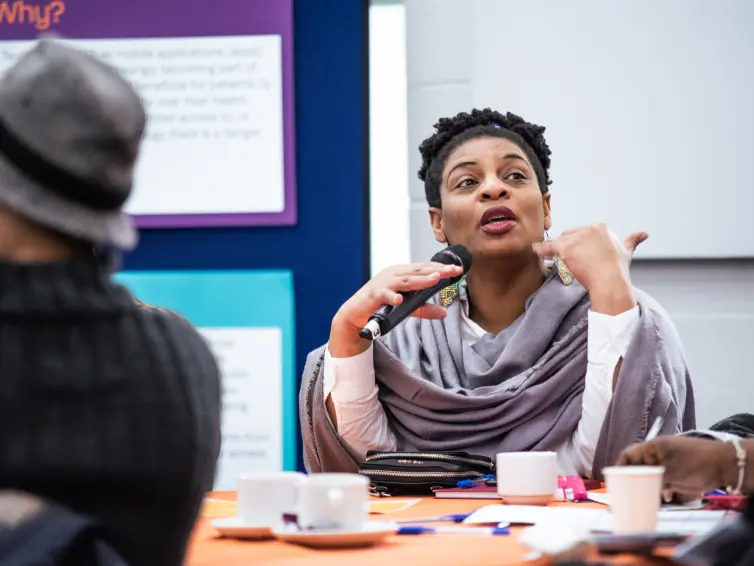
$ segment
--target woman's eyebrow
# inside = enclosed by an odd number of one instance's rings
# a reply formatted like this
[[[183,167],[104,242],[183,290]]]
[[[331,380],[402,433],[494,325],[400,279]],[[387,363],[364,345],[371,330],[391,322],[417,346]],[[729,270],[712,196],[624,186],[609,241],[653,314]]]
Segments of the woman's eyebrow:
[[[515,153],[511,153],[504,156],[504,159],[515,159],[523,161],[528,165],[529,165],[527,160],[522,156],[519,154]]]
[[[467,166],[474,166],[478,163],[474,161],[465,161],[457,164],[452,167],[447,174],[448,178],[456,169]],[[515,153],[511,153],[504,156],[504,159],[513,159],[523,161],[528,167],[529,163],[522,155]]]
[[[472,166],[477,165],[477,163],[473,161],[467,161],[459,163],[452,167],[448,173],[448,178],[453,172],[453,171],[461,167],[468,166]]]

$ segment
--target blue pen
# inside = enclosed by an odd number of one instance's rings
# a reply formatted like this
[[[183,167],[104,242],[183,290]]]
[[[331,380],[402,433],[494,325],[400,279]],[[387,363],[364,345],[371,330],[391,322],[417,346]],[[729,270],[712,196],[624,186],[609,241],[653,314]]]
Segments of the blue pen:
[[[715,489],[715,490],[705,493],[705,495],[717,496],[721,496],[728,495],[727,491],[719,489]]]
[[[407,525],[399,527],[397,534],[402,535],[446,534],[461,535],[509,535],[510,532],[507,526],[488,527],[428,527],[417,525]]]
[[[417,523],[438,522],[447,522],[460,523],[470,516],[471,513],[466,513],[462,514],[449,514],[440,516],[399,520],[395,522],[400,523],[409,523],[413,524]]]
[[[458,481],[456,485],[458,489],[459,488],[469,488],[482,485],[494,485],[496,478],[493,474],[487,474],[479,478],[473,479],[466,479]]]

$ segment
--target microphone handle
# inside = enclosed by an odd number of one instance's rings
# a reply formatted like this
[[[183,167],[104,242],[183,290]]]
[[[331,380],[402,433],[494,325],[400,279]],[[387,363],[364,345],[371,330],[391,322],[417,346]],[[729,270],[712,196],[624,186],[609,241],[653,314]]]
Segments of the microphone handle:
[[[379,336],[388,332],[392,327],[388,317],[396,307],[392,305],[382,305],[370,318],[366,326],[360,331],[359,336],[364,339],[372,341],[376,340]],[[415,290],[410,292],[400,293],[404,298],[403,305],[408,298],[415,294]]]
[[[458,276],[441,280],[432,287],[416,291],[402,292],[403,300],[401,304],[396,306],[390,305],[384,305],[371,316],[366,326],[359,332],[359,336],[364,339],[374,341],[381,335],[384,335],[424,304],[433,296],[445,288],[462,279],[463,274]]]

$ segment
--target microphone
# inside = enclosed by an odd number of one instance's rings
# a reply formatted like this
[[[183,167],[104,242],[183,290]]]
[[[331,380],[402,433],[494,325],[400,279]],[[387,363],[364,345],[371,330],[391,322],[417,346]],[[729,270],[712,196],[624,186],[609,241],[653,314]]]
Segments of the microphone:
[[[470,269],[472,262],[472,255],[464,245],[454,244],[437,253],[432,257],[431,261],[447,265],[457,265],[463,267],[463,273],[454,277],[442,279],[429,288],[401,293],[403,300],[398,306],[386,305],[382,307],[372,315],[366,325],[359,333],[360,338],[375,341],[379,336],[387,333],[425,303],[433,296],[445,288],[459,281]]]

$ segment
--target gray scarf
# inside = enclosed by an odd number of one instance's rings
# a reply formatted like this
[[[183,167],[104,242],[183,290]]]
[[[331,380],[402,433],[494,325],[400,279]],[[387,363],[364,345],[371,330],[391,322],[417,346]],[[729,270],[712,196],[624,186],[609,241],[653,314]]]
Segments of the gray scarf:
[[[555,450],[573,435],[580,419],[587,360],[587,331],[588,293],[576,282],[566,287],[552,271],[542,286],[527,300],[525,312],[512,326],[496,335],[487,334],[471,347],[461,339],[461,306],[457,300],[448,309],[448,316],[439,322],[410,318],[374,344],[374,363],[379,396],[400,451],[463,451],[493,457],[498,452]],[[693,392],[679,337],[667,314],[652,298],[637,290],[640,318],[630,347],[621,366],[618,382],[604,422],[594,458],[593,477],[602,478],[601,469],[615,462],[623,448],[643,438],[656,417],[664,417],[663,434],[675,434],[695,427],[695,410]],[[303,375],[300,396],[300,411],[305,465],[310,472],[358,471],[359,460],[337,433],[325,410],[322,370],[324,347],[309,354]]]

